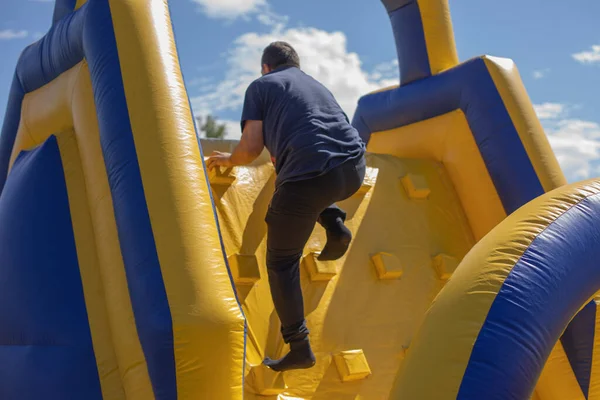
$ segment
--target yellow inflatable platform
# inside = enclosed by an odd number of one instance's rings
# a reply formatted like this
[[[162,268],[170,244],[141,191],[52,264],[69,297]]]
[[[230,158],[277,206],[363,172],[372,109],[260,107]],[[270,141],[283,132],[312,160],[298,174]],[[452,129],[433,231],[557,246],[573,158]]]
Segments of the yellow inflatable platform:
[[[181,72],[166,0],[57,0],[52,27],[44,37],[24,50],[17,65],[0,140],[0,399],[15,400],[189,400],[294,399],[385,400],[567,400],[600,399],[600,352],[596,293],[600,288],[600,179],[567,185],[512,60],[485,56],[458,63],[447,0],[383,0],[396,38],[401,75],[400,85],[363,96],[352,121],[367,145],[368,172],[360,191],[342,203],[355,238],[344,259],[320,263],[314,256],[324,245],[324,231],[316,226],[302,261],[302,289],[317,362],[313,369],[276,374],[260,364],[265,356],[277,357],[285,352],[271,300],[265,266],[265,213],[273,191],[274,171],[266,153],[249,166],[207,173],[202,154],[231,149],[235,142],[198,140]]]

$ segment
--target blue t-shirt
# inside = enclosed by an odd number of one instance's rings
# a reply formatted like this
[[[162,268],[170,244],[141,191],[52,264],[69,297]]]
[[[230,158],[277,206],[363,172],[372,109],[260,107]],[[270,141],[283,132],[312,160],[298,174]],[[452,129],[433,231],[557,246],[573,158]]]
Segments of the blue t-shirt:
[[[276,185],[280,185],[286,182],[306,179],[318,176],[345,162],[363,157],[365,150],[365,145],[330,91],[317,81],[296,67],[284,66],[273,71],[252,82],[246,91],[241,123],[242,131],[247,120],[263,120],[263,134],[265,146],[275,160],[275,169],[277,174]]]

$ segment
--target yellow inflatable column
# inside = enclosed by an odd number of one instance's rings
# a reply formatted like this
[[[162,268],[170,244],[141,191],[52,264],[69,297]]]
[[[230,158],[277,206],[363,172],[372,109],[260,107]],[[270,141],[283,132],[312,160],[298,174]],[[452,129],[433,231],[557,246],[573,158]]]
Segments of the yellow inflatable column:
[[[163,0],[141,1],[127,0],[109,0],[129,117],[155,242],[172,320],[177,389],[178,399],[242,399],[242,391],[245,342],[245,322],[226,266],[215,215],[179,63],[167,3]]]

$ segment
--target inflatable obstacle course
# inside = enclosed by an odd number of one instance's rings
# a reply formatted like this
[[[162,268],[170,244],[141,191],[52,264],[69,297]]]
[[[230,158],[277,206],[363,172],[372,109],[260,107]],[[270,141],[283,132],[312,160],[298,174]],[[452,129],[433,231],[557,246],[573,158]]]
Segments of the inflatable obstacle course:
[[[567,185],[512,60],[485,56],[459,63],[446,0],[384,0],[398,46],[400,85],[363,96],[352,121],[367,144],[367,176],[359,192],[339,205],[346,210],[354,240],[344,259],[322,263],[316,257],[326,240],[322,228],[316,227],[303,256],[301,274],[307,319],[318,363],[310,370],[275,373],[260,364],[264,356],[278,357],[285,352],[270,296],[265,264],[266,212],[274,187],[274,170],[266,153],[250,166],[207,172],[202,155],[231,149],[235,142],[198,140],[181,74],[166,0],[58,0],[51,29],[42,39],[25,49],[17,65],[0,140],[0,341],[0,398],[13,399],[446,399],[596,399],[599,395],[596,336],[600,215],[600,183],[596,180]]]

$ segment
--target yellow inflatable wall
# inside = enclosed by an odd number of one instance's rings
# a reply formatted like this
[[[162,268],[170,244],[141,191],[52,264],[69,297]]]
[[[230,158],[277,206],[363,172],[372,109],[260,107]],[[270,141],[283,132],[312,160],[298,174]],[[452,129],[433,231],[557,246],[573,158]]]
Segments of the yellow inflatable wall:
[[[84,4],[67,1],[57,1],[54,24],[46,36],[23,51],[17,66],[0,144],[0,157],[3,170],[0,225],[2,239],[0,275],[4,286],[0,302],[6,306],[0,313],[3,349],[1,353],[0,390],[1,399],[241,399],[244,373],[245,320],[236,297],[222,248],[216,217],[180,69],[166,1],[91,0]]]
[[[428,160],[402,160],[391,155],[368,155],[368,171],[362,188],[356,195],[339,205],[348,212],[347,226],[354,232],[355,240],[346,256],[337,262],[317,262],[313,254],[325,245],[325,234],[320,225],[314,232],[305,251],[301,278],[308,323],[318,363],[313,369],[275,374],[260,364],[265,356],[282,356],[286,350],[280,337],[278,320],[271,301],[265,263],[266,227],[264,216],[274,188],[274,170],[267,156],[261,157],[254,165],[212,175],[212,185],[226,251],[240,301],[248,322],[247,359],[249,375],[246,379],[247,396],[284,394],[287,398],[386,398],[411,341],[412,334],[422,322],[424,313],[460,261],[476,242],[449,176],[440,163]],[[227,151],[232,144],[225,142],[202,141],[205,152],[214,150]]]
[[[597,292],[600,287],[600,180],[567,185],[512,60],[486,56],[458,63],[447,0],[383,0],[397,38],[401,85],[365,95],[358,104],[353,123],[367,144],[368,173],[359,192],[342,204],[355,239],[345,257],[335,262],[319,262],[313,255],[324,246],[325,233],[317,226],[304,253],[301,276],[306,312],[317,361],[313,369],[276,374],[260,364],[265,356],[278,357],[285,352],[270,295],[265,264],[265,213],[273,191],[274,171],[266,153],[249,166],[207,173],[202,156],[215,150],[230,151],[236,142],[198,140],[180,70],[167,4],[165,0],[61,0],[56,2],[53,26],[45,37],[24,50],[17,66],[0,141],[0,317],[0,399],[208,399],[338,399],[342,400],[423,399],[571,400],[600,398]]]

